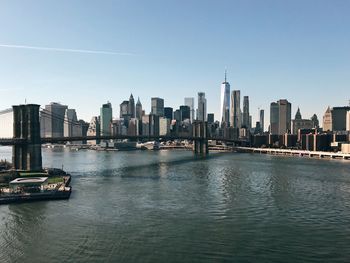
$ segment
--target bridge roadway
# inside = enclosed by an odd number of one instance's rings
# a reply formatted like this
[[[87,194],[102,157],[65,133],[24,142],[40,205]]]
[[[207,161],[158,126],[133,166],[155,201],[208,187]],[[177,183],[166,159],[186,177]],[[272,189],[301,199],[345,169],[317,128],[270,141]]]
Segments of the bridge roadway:
[[[204,137],[184,136],[152,136],[140,135],[136,136],[124,135],[117,135],[113,136],[87,136],[65,137],[53,137],[41,138],[40,144],[53,143],[58,143],[72,141],[107,140],[122,140],[126,139],[135,140],[154,140],[159,139],[168,141],[177,140],[189,140],[193,141],[198,140],[215,140],[219,141],[239,144],[245,141],[243,141],[228,139],[218,138],[212,137],[208,137],[202,138]],[[4,146],[19,145],[27,144],[29,142],[25,139],[17,138],[0,138],[0,145]]]

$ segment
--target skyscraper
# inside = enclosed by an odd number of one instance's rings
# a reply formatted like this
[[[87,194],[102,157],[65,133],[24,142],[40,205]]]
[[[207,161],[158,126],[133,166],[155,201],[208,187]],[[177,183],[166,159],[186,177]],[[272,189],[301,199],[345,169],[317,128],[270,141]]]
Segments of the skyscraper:
[[[192,97],[188,97],[184,98],[184,105],[190,107],[190,121],[193,122],[195,113],[194,106],[194,98]]]
[[[107,104],[103,104],[100,110],[101,126],[101,134],[102,136],[107,135],[105,136],[111,135],[111,131],[112,113],[112,106],[110,102],[105,103]]]
[[[275,135],[278,134],[279,134],[279,128],[278,130],[279,124],[279,108],[278,103],[274,102],[273,101],[270,105],[270,133]]]
[[[270,108],[270,133],[272,134],[276,134],[281,135],[291,131],[291,103],[289,103],[286,99],[282,99],[278,101],[277,102],[277,103],[273,102],[271,103]]]
[[[286,99],[282,99],[278,101],[279,109],[279,133],[277,134],[283,134],[289,132],[291,132],[291,103],[289,103]]]
[[[345,131],[346,129],[346,117],[347,113],[350,109],[350,107],[348,106],[346,107],[333,107],[331,111],[332,121],[332,131]]]
[[[214,113],[208,113],[207,116],[207,120],[208,124],[210,124],[214,123],[215,119],[214,121]]]
[[[249,129],[250,128],[249,105],[249,96],[244,96],[243,103],[243,118],[242,125],[247,128]]]
[[[174,118],[173,115],[173,108],[169,107],[164,107],[164,117],[170,120],[172,120]]]
[[[159,135],[161,136],[168,135],[170,132],[170,119],[164,117],[160,117],[162,118],[159,118]]]
[[[152,97],[154,98],[151,98],[151,113],[158,116],[163,117],[164,115],[164,99],[156,97]]]
[[[221,116],[220,117],[221,125],[227,127],[229,126],[230,116],[230,85],[227,81],[226,72],[225,70],[225,79],[223,83],[221,85],[221,96],[220,107],[221,105],[220,112]]]
[[[190,120],[191,114],[190,107],[185,105],[181,105],[183,106],[180,106],[179,111],[180,109],[180,117],[181,121],[183,121],[187,119]]]
[[[159,136],[159,121],[160,117],[159,116],[154,114],[150,114],[149,117],[149,135],[152,136]]]
[[[235,128],[241,128],[241,117],[240,98],[240,90],[233,90],[231,94],[231,116],[230,125]]]
[[[260,111],[260,118],[258,119],[260,119],[259,123],[260,121],[260,126],[261,132],[262,132],[266,131],[264,129],[264,111],[262,108]]]
[[[181,122],[181,114],[179,109],[178,109],[174,111],[174,118],[177,122]]]
[[[198,92],[198,103],[197,116],[197,120],[202,121],[206,121],[207,113],[207,102],[205,97],[205,93],[203,92]]]
[[[126,100],[124,101],[120,104],[120,118],[126,118],[124,117],[128,116],[129,110],[129,101]]]
[[[41,113],[41,117],[40,121],[41,125],[41,136],[44,137],[63,137],[64,135],[64,121],[65,113],[68,107],[66,105],[62,105],[58,103],[53,102],[48,105],[45,106],[45,111],[44,109]]]
[[[136,118],[139,120],[143,119],[142,118],[143,113],[142,112],[142,105],[139,98],[138,99],[138,100],[136,104]]]
[[[132,94],[131,93],[129,100],[128,110],[128,114],[130,114],[131,118],[135,118],[135,104],[134,99]]]
[[[79,136],[83,135],[82,134],[81,126],[79,122],[78,123],[77,115],[75,109],[66,109],[65,115],[64,130],[64,137]]]

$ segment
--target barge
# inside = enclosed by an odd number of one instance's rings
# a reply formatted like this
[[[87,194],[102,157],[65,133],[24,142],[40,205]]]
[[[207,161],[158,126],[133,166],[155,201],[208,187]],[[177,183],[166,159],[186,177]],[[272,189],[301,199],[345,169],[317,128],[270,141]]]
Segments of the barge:
[[[22,193],[14,194],[16,193],[2,194],[0,196],[0,204],[18,203],[35,201],[52,200],[56,200],[69,199],[69,198],[71,194],[71,187],[65,187],[65,189],[63,190],[50,190],[37,193]]]
[[[25,202],[35,201],[50,200],[56,200],[69,199],[71,194],[72,189],[69,185],[70,181],[70,175],[65,175],[57,180],[57,178],[41,177],[20,177],[13,180],[9,183],[8,187],[4,187],[0,189],[0,204],[18,203]]]

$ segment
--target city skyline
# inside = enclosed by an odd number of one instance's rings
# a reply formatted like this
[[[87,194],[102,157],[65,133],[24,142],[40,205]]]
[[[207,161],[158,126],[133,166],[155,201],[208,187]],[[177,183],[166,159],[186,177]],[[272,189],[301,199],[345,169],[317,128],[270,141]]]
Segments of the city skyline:
[[[350,167],[350,0],[179,0],[175,1],[85,0],[0,0],[0,231],[0,262],[199,262],[348,262],[350,257],[349,241]]]
[[[249,96],[250,113],[253,117],[253,125],[259,118],[259,109],[265,109],[265,122],[269,123],[269,102],[284,98],[293,103],[292,114],[300,107],[305,118],[309,118],[315,113],[321,117],[328,106],[349,105],[347,91],[349,84],[350,55],[348,51],[350,40],[347,30],[350,20],[347,14],[350,4],[346,1],[337,1],[338,5],[324,1],[287,1],[282,4],[276,1],[258,2],[225,1],[219,5],[215,2],[201,1],[200,5],[187,2],[184,9],[182,4],[172,3],[166,6],[157,0],[135,6],[127,2],[84,2],[84,9],[80,9],[82,2],[61,1],[57,4],[39,0],[34,3],[25,3],[18,1],[3,1],[0,13],[0,22],[10,27],[4,27],[0,41],[0,55],[5,62],[0,67],[0,88],[2,109],[27,101],[44,105],[51,101],[57,101],[79,110],[78,117],[88,121],[91,116],[98,115],[100,105],[110,100],[115,107],[132,93],[140,97],[145,109],[150,109],[150,97],[163,97],[166,105],[175,108],[182,104],[184,97],[196,97],[199,91],[205,92],[208,99],[207,112],[214,112],[216,120],[220,115],[220,84],[223,80],[223,72],[227,67],[231,90],[240,90],[243,95]],[[337,90],[330,96],[322,95]],[[160,19],[165,23],[154,23]],[[100,19],[101,13],[105,19]]]

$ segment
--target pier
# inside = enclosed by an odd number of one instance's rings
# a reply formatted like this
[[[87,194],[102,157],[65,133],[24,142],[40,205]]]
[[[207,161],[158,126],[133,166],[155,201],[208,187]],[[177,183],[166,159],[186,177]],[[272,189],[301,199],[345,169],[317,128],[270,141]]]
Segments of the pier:
[[[350,154],[347,153],[335,152],[311,151],[302,150],[284,149],[262,148],[239,147],[234,147],[234,148],[237,152],[258,153],[262,154],[281,155],[297,156],[304,157],[315,157],[322,158],[339,159],[350,160]]]

